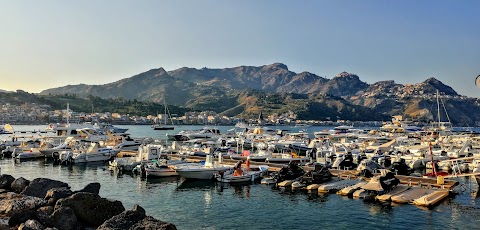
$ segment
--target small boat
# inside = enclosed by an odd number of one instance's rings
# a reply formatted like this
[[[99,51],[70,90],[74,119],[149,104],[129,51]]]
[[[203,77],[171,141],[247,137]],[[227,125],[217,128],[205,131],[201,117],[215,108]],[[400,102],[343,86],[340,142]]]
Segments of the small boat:
[[[77,149],[73,149],[70,151],[62,151],[59,156],[59,160],[64,163],[82,163],[91,162],[106,161],[115,157],[119,150],[111,148],[99,148],[99,144],[95,142],[91,142],[89,146],[84,146]]]
[[[408,190],[404,192],[397,195],[391,197],[392,202],[399,203],[411,203],[415,200],[421,197],[429,194],[433,192],[433,191],[426,188],[417,187],[413,187]]]
[[[252,181],[259,179],[268,172],[268,170],[269,166],[263,165],[262,166],[258,166],[258,170],[251,169],[247,171],[246,169],[243,169],[244,174],[240,175],[234,175],[234,171],[227,171],[223,173],[217,173],[215,177],[216,177],[217,181],[227,183],[236,183]]]
[[[358,189],[360,190],[356,190],[353,194],[352,196],[355,198],[362,198],[362,199],[366,197],[368,195],[368,191],[364,189]]]
[[[445,189],[439,189],[441,190],[436,190],[431,193],[421,197],[414,200],[413,203],[414,204],[418,206],[423,206],[428,207],[436,204],[441,201],[448,196],[449,196],[449,191]]]
[[[377,200],[387,202],[385,201],[390,201],[392,196],[394,196],[403,192],[404,192],[410,188],[409,186],[403,185],[397,185],[391,190],[384,194],[376,196],[376,198]]]
[[[173,122],[172,120],[166,104],[165,99],[164,100],[164,116],[163,114],[164,119],[164,123],[162,124],[156,124],[152,125],[152,128],[155,130],[174,130]],[[172,124],[171,126],[167,125],[167,120],[169,117]]]
[[[156,177],[161,177],[176,176],[179,174],[175,171],[174,166],[176,165],[183,164],[187,162],[184,160],[169,160],[163,159],[161,160],[148,165],[145,168],[146,176],[149,177],[153,176]]]
[[[340,195],[346,196],[351,195],[357,190],[361,189],[362,186],[368,183],[364,181],[363,181],[354,185],[346,187],[340,190],[338,193]]]
[[[309,185],[305,188],[308,190],[318,190],[318,188],[322,185],[318,184],[313,184]]]
[[[325,193],[326,192],[332,192],[337,191],[346,187],[351,186],[359,182],[356,180],[341,180],[339,181],[338,181],[326,184],[319,186],[318,191],[319,192]]]
[[[18,152],[14,151],[13,156],[15,156],[16,159],[32,159],[41,157],[45,157],[46,156],[42,153],[40,151],[38,148],[32,148],[29,150],[20,151]]]
[[[278,187],[289,187],[296,181],[292,180],[286,180],[284,181],[283,181],[277,184]]]
[[[209,156],[208,154],[204,164],[198,163],[183,164],[175,165],[174,168],[179,175],[187,179],[201,179],[208,180],[213,178],[215,174],[221,172],[225,172],[234,168],[228,165],[224,165],[213,161],[213,157],[211,153]]]

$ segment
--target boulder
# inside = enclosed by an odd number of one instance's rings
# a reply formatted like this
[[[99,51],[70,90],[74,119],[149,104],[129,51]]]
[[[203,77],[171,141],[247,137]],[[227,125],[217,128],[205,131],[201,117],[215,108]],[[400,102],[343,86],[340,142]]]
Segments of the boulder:
[[[82,190],[76,191],[79,192],[86,192],[96,194],[98,195],[100,190],[101,185],[99,184],[101,183],[95,182],[94,183],[90,183],[85,186]]]
[[[6,193],[0,194],[0,214],[9,214],[26,212],[28,211],[37,209],[37,208],[46,204],[45,200],[35,197],[27,196],[10,192],[11,193]]]
[[[11,186],[12,190],[18,193],[20,193],[29,185],[30,181],[22,177],[15,179],[11,184]]]
[[[77,218],[81,221],[89,225],[94,226],[98,226],[102,224],[107,220],[118,214],[122,213],[125,209],[123,205],[120,201],[110,200],[103,198],[96,194],[83,192],[79,192],[72,195],[72,196],[62,199],[58,200],[55,206],[55,210],[61,207],[70,207],[74,212]]]
[[[9,226],[17,226],[25,222],[30,219],[34,219],[35,217],[35,211],[24,211],[26,212],[14,213],[13,213],[8,221]]]
[[[135,230],[176,230],[176,226],[173,224],[161,221],[154,218],[150,216],[147,216],[142,220],[131,227],[128,229]]]
[[[39,221],[43,223],[47,223],[49,219],[49,217],[54,211],[54,207],[52,206],[45,206],[38,208],[36,212],[36,217]]]
[[[145,211],[142,207],[138,205],[134,205],[132,210],[125,211],[118,215],[113,217],[105,222],[96,229],[99,230],[119,230],[126,229],[147,230],[149,229],[154,230],[159,229],[172,230],[176,230],[176,226],[170,223],[160,221],[150,216],[146,216]]]
[[[22,194],[35,197],[44,198],[46,195],[47,191],[53,188],[65,187],[69,188],[68,184],[60,181],[48,179],[46,178],[37,178],[30,182],[30,184],[20,193]]]
[[[24,223],[22,223],[18,229],[19,230],[42,230],[46,228],[39,222],[35,220],[28,220]]]
[[[146,217],[145,211],[141,206],[137,205],[135,205],[132,210],[128,210],[123,212],[122,213],[111,218],[106,221],[100,226],[96,229],[99,230],[128,229]]]
[[[16,179],[12,176],[7,174],[4,174],[0,175],[0,189],[7,189],[7,190],[11,189],[11,183]]]
[[[70,207],[64,206],[56,209],[55,210],[52,214],[49,219],[49,224],[54,226],[55,228],[68,230],[72,229],[76,229],[76,228],[78,224],[77,218],[74,212]]]
[[[65,187],[60,187],[56,188],[53,188],[47,191],[46,195],[44,199],[46,200],[48,205],[50,205],[54,206],[56,202],[60,199],[68,197],[72,195],[73,193],[69,188]]]

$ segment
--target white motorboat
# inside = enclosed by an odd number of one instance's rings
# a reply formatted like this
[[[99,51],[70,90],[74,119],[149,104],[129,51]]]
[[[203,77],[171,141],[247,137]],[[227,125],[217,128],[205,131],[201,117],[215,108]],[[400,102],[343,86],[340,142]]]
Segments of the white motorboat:
[[[117,168],[121,170],[130,171],[134,169],[138,165],[142,163],[150,163],[154,160],[160,159],[163,154],[164,150],[164,146],[159,144],[150,144],[146,145],[141,145],[138,149],[136,157],[127,157],[117,158],[112,161],[109,161],[109,166]]]
[[[257,168],[251,168],[248,170],[244,168],[242,168],[242,173],[239,175],[235,174],[234,171],[227,171],[223,173],[217,173],[215,176],[217,180],[217,181],[227,183],[238,183],[243,182],[254,181],[263,177],[268,171],[269,166],[263,165],[262,165]]]
[[[59,159],[61,162],[72,163],[82,163],[91,162],[106,161],[116,156],[119,151],[118,149],[108,148],[99,148],[99,143],[95,142],[91,142],[89,146],[84,146],[79,148],[75,148],[70,151],[64,151],[60,153]]]
[[[213,161],[213,156],[208,154],[206,160],[204,164],[199,163],[183,164],[175,165],[174,168],[179,175],[187,179],[206,179],[204,180],[212,179],[216,173],[229,171],[228,170],[233,170],[233,166],[224,165]]]
[[[152,176],[156,177],[160,177],[177,176],[178,175],[174,168],[175,165],[184,164],[189,164],[184,160],[169,160],[163,159],[161,160],[150,164],[145,167],[146,176],[148,177],[152,177]]]

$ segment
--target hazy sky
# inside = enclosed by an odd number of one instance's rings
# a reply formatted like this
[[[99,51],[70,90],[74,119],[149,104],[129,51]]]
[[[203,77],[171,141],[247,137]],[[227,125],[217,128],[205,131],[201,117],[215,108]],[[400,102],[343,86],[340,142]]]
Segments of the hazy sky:
[[[435,77],[464,95],[480,98],[480,88],[475,88],[474,79],[480,72],[480,1],[394,0],[284,1],[275,0],[207,1],[200,0],[182,1],[123,1],[119,0],[87,1],[43,1],[0,0],[0,89],[11,90],[21,89],[31,92],[39,92],[44,89],[73,84],[105,84],[155,68],[162,67],[170,71],[184,66],[199,68],[220,68],[247,65],[257,66],[279,62],[285,63],[293,72],[307,71],[329,78],[342,71],[356,73],[364,82],[371,83],[382,80],[394,80],[399,83],[419,83],[430,77]]]

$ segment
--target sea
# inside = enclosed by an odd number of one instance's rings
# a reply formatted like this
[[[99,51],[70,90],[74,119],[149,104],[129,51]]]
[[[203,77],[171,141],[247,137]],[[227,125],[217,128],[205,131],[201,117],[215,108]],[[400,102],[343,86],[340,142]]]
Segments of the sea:
[[[124,174],[109,170],[107,165],[100,163],[89,163],[70,166],[56,165],[44,159],[17,162],[9,158],[0,160],[0,169],[2,174],[10,174],[16,178],[23,177],[30,180],[41,177],[58,180],[68,183],[73,190],[79,190],[89,183],[96,182],[101,183],[100,196],[121,201],[127,210],[138,204],[146,210],[147,214],[157,219],[175,224],[178,229],[377,229],[480,229],[480,199],[470,195],[478,189],[473,180],[468,178],[458,178],[460,184],[455,191],[457,193],[432,208],[421,208],[414,205],[399,205],[388,203],[372,203],[333,194],[321,194],[302,191],[279,189],[273,186],[254,183],[231,185],[207,181],[191,181],[176,177],[153,179],[149,178],[145,179],[132,174]],[[132,137],[151,137],[155,139],[165,139],[167,132],[174,133],[182,130],[203,128],[200,126],[181,126],[171,131],[154,130],[149,126],[120,126],[119,127],[127,128]],[[45,130],[45,126],[25,126],[15,125],[15,131]],[[312,126],[305,131],[309,132],[332,128]],[[231,130],[234,126],[219,126],[218,129],[223,132]],[[284,129],[299,131],[292,127],[280,127]]]

